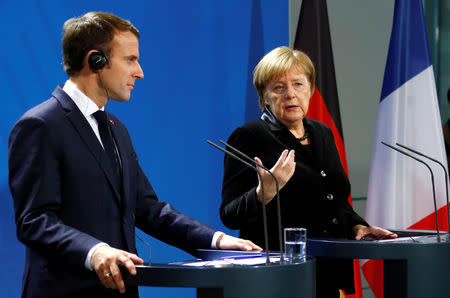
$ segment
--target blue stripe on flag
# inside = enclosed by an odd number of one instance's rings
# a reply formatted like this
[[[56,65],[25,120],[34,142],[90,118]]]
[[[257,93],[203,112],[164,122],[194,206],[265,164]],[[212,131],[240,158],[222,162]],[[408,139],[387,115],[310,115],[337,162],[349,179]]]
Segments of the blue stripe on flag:
[[[394,21],[391,36],[381,96],[381,101],[387,96],[397,89],[413,77],[431,65],[430,53],[428,43],[425,20],[423,11],[422,0],[395,0]]]
[[[245,123],[259,118],[261,114],[261,111],[258,104],[258,95],[253,84],[253,69],[264,55],[264,47],[263,24],[262,19],[261,4],[260,0],[252,1],[251,28],[248,62],[246,94],[245,117]]]

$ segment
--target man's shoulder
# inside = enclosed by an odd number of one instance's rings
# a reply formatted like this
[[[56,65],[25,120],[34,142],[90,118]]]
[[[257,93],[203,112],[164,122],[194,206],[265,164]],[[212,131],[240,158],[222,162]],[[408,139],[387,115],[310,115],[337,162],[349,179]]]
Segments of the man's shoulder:
[[[57,100],[52,96],[41,102],[28,110],[27,113],[34,114],[39,114],[44,113],[49,110],[53,110],[57,108],[58,107]]]
[[[26,111],[17,121],[14,126],[15,127],[21,124],[26,124],[22,127],[27,127],[31,125],[34,127],[36,125],[58,125],[63,118],[65,114],[61,105],[57,99],[52,95],[47,99]]]
[[[21,118],[22,119],[32,118],[47,119],[51,119],[58,116],[58,115],[61,110],[60,106],[57,101],[54,97],[52,97],[31,108],[27,111],[25,112]]]
[[[50,119],[58,116],[62,114],[63,106],[62,108],[61,102],[62,100],[70,103],[71,100],[69,96],[64,92],[60,86],[57,86],[50,96],[44,101],[31,108],[25,112],[21,118],[33,118]]]

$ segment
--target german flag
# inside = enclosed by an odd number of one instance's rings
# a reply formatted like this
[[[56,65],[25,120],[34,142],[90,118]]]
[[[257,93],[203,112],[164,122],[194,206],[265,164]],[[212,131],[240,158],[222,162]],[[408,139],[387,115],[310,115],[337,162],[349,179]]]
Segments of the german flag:
[[[339,105],[331,40],[330,34],[326,0],[303,0],[302,3],[294,44],[294,48],[302,51],[308,55],[313,62],[316,69],[316,89],[311,99],[307,117],[322,122],[331,128],[340,157],[342,165],[348,177],[348,170],[345,151]],[[345,297],[362,297],[362,293],[359,261],[354,259],[355,294],[349,295]],[[351,194],[348,199],[350,204],[352,204]]]

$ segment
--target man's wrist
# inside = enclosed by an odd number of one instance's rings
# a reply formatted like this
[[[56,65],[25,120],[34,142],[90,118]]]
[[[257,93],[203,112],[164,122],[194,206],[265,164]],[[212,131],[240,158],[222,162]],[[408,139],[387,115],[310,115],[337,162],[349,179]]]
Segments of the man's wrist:
[[[221,234],[218,238],[216,242],[216,247],[220,249],[221,247],[220,248],[220,243],[225,234]]]
[[[92,265],[91,264],[91,260],[93,255],[98,248],[104,246],[108,246],[108,244],[103,242],[101,242],[97,244],[90,249],[85,260],[85,266],[88,270],[93,271]]]
[[[211,247],[214,248],[219,248],[220,250],[220,242],[223,237],[225,234],[225,233],[218,231],[213,235],[213,238],[211,242]]]

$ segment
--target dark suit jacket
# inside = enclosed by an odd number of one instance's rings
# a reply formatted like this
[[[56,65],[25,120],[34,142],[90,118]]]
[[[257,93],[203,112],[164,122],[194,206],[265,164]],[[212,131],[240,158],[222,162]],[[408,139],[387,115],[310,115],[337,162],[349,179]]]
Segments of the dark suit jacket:
[[[368,225],[365,221],[355,213],[347,201],[350,191],[350,186],[347,176],[342,167],[331,131],[328,127],[317,121],[309,119],[304,119],[304,125],[310,136],[311,144],[309,150],[300,144],[284,125],[278,122],[270,112],[266,110],[262,119],[255,120],[236,129],[229,138],[228,143],[242,151],[251,157],[259,157],[267,168],[273,167],[284,149],[294,149],[296,166],[294,175],[280,192],[282,220],[282,227],[303,227],[307,229],[308,237],[319,238],[346,238],[353,239],[352,228],[357,224]],[[256,200],[256,189],[258,182],[255,171],[232,158],[226,156],[224,162],[224,171],[222,199],[220,210],[220,215],[223,222],[228,228],[240,230],[240,236],[253,241],[260,246],[264,246],[261,202]],[[267,209],[269,240],[269,249],[274,250],[279,250],[276,211],[276,198],[266,205]],[[350,276],[347,283],[340,282],[341,289],[353,284]],[[348,274],[352,274],[351,264],[347,261],[347,267]]]
[[[136,253],[135,240],[135,226],[163,241],[192,253],[197,247],[209,248],[215,230],[174,210],[169,204],[159,201],[148,180],[140,167],[127,130],[119,119],[109,113],[109,118],[113,120],[112,131],[119,150],[122,164],[123,191],[119,190],[110,179],[112,174],[105,154],[92,129],[73,101],[61,88],[57,87],[53,93],[53,97],[25,113],[12,129],[9,141],[9,172],[10,188],[13,195],[18,238],[26,245],[26,259],[23,280],[23,297],[111,297],[119,292],[111,292],[104,288],[95,274],[83,266],[89,250],[98,242],[105,242],[114,247]],[[129,297],[137,297],[137,289],[129,288]]]

